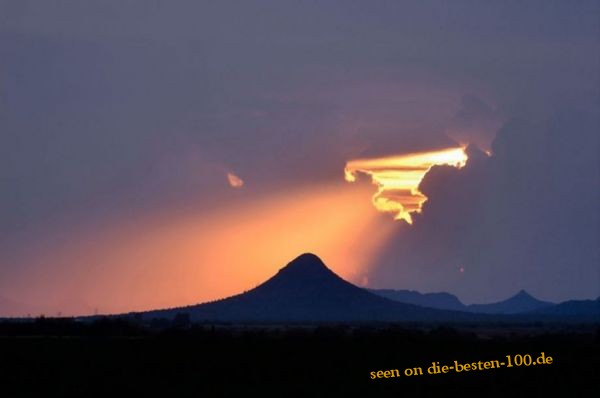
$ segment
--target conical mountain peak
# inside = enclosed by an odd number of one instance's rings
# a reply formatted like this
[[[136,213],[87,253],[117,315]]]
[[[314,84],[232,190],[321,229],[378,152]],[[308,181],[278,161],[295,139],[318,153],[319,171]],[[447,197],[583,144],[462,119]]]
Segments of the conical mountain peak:
[[[245,321],[260,322],[302,322],[311,321],[328,322],[410,320],[444,319],[460,317],[454,313],[395,302],[373,294],[346,281],[329,269],[319,257],[311,253],[304,253],[291,261],[265,282],[246,292],[213,302],[186,307],[185,311],[191,314],[192,320],[239,322]],[[148,317],[172,316],[183,309],[178,308],[149,312]],[[469,318],[473,315],[463,315]]]
[[[335,275],[324,263],[318,256],[312,253],[304,253],[297,257],[280,270],[278,274],[294,275],[300,277],[313,277],[319,275]]]
[[[520,290],[514,297],[525,298],[533,298],[529,293],[524,290]]]
[[[303,253],[288,263],[284,268],[300,268],[300,267],[304,268],[308,267],[315,268],[323,268],[327,269],[327,267],[321,259],[316,255],[312,253]]]

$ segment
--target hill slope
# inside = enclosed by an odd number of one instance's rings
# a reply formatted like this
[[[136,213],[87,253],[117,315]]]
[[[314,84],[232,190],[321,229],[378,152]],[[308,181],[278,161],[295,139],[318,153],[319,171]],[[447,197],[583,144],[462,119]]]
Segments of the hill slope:
[[[532,314],[538,314],[549,315],[568,318],[572,317],[581,318],[589,318],[597,320],[600,320],[600,298],[593,300],[570,300],[548,307],[546,307],[533,311]]]
[[[449,293],[444,292],[436,293],[421,293],[417,291],[388,289],[369,289],[370,292],[385,298],[404,303],[417,305],[425,307],[448,310],[461,311],[465,311],[466,307],[457,297]]]

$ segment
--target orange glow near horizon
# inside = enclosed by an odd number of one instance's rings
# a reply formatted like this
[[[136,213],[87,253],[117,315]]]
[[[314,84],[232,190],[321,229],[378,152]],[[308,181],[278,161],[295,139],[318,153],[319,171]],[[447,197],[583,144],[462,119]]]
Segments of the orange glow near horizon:
[[[243,200],[239,198],[213,210],[192,205],[114,221],[103,228],[92,228],[87,232],[30,248],[19,263],[28,265],[27,272],[4,284],[11,288],[3,293],[20,302],[53,304],[31,312],[53,314],[60,310],[65,315],[92,313],[113,313],[188,305],[233,295],[252,288],[266,280],[299,254],[310,251],[320,256],[331,269],[342,277],[356,283],[365,280],[367,268],[395,227],[369,204],[370,189],[366,184],[342,188],[343,183],[318,186],[307,186],[269,196]]]
[[[419,184],[433,165],[448,165],[460,168],[466,164],[467,156],[463,147],[458,147],[434,151],[415,153],[368,159],[357,159],[347,162],[344,172],[346,182],[356,182],[357,174],[362,173],[370,176],[372,181],[378,188],[372,199],[373,204],[378,211],[388,213],[393,213],[396,220],[403,220],[412,225],[411,213],[420,213],[423,204],[428,198],[418,190]]]

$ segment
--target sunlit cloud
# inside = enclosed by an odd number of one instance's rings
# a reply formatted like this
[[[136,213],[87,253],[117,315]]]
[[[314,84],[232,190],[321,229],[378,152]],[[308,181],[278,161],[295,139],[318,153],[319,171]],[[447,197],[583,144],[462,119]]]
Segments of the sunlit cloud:
[[[235,174],[231,172],[230,172],[228,173],[227,174],[227,178],[229,183],[231,187],[235,188],[239,188],[243,187],[244,183],[244,182],[240,177]]]
[[[448,165],[460,168],[466,164],[467,158],[464,147],[457,147],[427,152],[413,153],[385,157],[365,159],[357,159],[347,162],[344,172],[346,181],[351,182],[355,181],[359,173],[369,175],[372,181],[378,188],[377,192],[373,195],[372,200],[374,206],[379,211],[393,214],[395,220],[403,220],[412,225],[412,213],[420,213],[423,203],[428,199],[418,189],[420,183],[431,167],[435,165]]]

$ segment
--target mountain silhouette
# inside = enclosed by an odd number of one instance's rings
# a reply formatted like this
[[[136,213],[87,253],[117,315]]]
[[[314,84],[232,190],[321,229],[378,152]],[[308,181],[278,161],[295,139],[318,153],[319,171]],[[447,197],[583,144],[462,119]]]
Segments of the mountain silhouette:
[[[383,289],[367,289],[372,293],[396,301],[404,303],[417,305],[425,307],[448,310],[461,311],[465,311],[466,307],[457,297],[449,293],[444,292],[434,293],[421,293],[417,291],[407,290]]]
[[[395,302],[371,293],[346,281],[327,268],[320,258],[313,254],[307,253],[299,256],[277,272],[273,277],[250,291],[220,300],[191,306],[146,312],[140,314],[144,319],[161,318],[173,318],[176,314],[187,313],[193,322],[343,322],[368,321],[429,321],[474,320],[477,316],[468,313],[438,310]]]
[[[522,289],[517,294],[510,298],[499,302],[487,304],[474,304],[467,306],[467,310],[473,312],[491,314],[516,314],[534,311],[553,306],[554,303],[538,300]]]
[[[593,300],[571,300],[547,307],[539,309],[533,311],[532,314],[547,315],[569,318],[590,318],[598,321],[600,318],[600,298]]]

